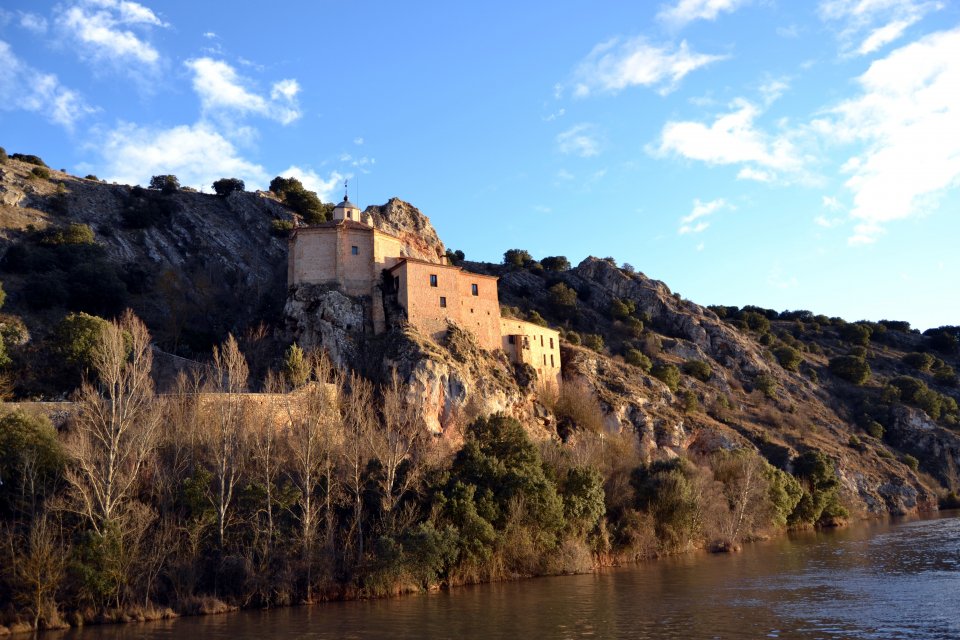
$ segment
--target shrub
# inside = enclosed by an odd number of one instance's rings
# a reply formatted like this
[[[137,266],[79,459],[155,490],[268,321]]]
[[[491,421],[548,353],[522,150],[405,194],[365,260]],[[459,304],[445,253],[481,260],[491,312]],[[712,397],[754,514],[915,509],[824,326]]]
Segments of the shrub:
[[[928,353],[916,352],[912,352],[903,356],[902,361],[909,366],[919,371],[925,372],[930,370],[931,366],[934,362],[934,356]]]
[[[520,249],[509,249],[504,254],[503,262],[505,265],[517,267],[523,267],[533,262],[532,256],[528,251]]]
[[[539,312],[535,310],[531,310],[528,315],[527,320],[532,323],[540,326],[547,327],[548,325],[547,321],[543,318]]]
[[[49,179],[51,174],[48,168],[42,167],[34,167],[31,171],[31,175],[37,178],[42,179]]]
[[[754,389],[758,390],[768,398],[773,399],[776,395],[778,386],[775,378],[771,375],[767,373],[761,373],[754,377],[753,384]]]
[[[696,467],[680,458],[666,461],[657,461],[647,466],[639,467],[631,474],[630,483],[635,490],[636,507],[653,515],[657,537],[667,549],[680,549],[701,536],[703,524],[701,496]]]
[[[570,269],[571,265],[568,259],[564,256],[549,256],[542,259],[540,262],[544,269],[548,271],[565,271]]]
[[[879,440],[882,440],[885,432],[883,425],[876,421],[871,421],[866,426],[865,430],[870,436]]]
[[[270,191],[277,195],[287,206],[300,215],[308,224],[318,224],[330,219],[332,215],[333,205],[328,203],[322,203],[315,192],[306,190],[297,178],[284,178],[277,175],[271,182],[269,187]]]
[[[770,322],[765,316],[753,311],[749,311],[742,314],[740,318],[747,326],[751,330],[761,334],[769,332],[770,327]]]
[[[858,345],[850,348],[847,355],[857,358],[861,359],[865,359],[868,354],[867,348],[863,346]]]
[[[92,174],[89,174],[84,177],[85,180],[100,182],[100,180],[96,175]]]
[[[306,357],[303,350],[297,343],[292,343],[285,354],[283,365],[286,378],[293,388],[297,388],[302,387],[309,380],[311,372],[311,366],[309,358]]]
[[[687,414],[697,412],[700,406],[696,393],[689,390],[687,390],[681,393],[681,404],[683,412]]]
[[[848,446],[854,448],[859,449],[862,443],[859,437],[855,434],[850,434],[848,441]]]
[[[635,303],[631,300],[625,300],[615,299],[611,301],[610,310],[610,314],[613,319],[619,320],[623,320],[629,317],[635,309]]]
[[[847,510],[839,503],[839,492],[840,484],[834,469],[833,461],[820,451],[812,450],[797,457],[793,462],[794,474],[799,478],[804,491],[802,497],[790,517],[790,523],[816,523],[847,515]]]
[[[576,307],[577,295],[576,291],[565,284],[561,282],[555,284],[548,288],[548,292],[550,303],[559,311],[568,311]]]
[[[86,369],[92,367],[92,354],[109,324],[107,320],[96,316],[81,312],[82,313],[72,313],[63,318],[57,326],[54,333],[54,351],[62,357],[68,364],[73,365],[80,369]]]
[[[683,365],[683,372],[703,382],[705,382],[709,380],[712,374],[712,369],[708,363],[700,360],[688,360]]]
[[[294,227],[293,222],[292,221],[275,219],[271,221],[271,233],[276,236],[285,238]]]
[[[956,327],[945,326],[934,329],[929,329],[923,333],[928,337],[930,346],[938,352],[949,355],[956,353],[960,344],[960,330]]]
[[[909,454],[905,454],[903,458],[904,464],[914,471],[918,471],[919,467],[919,460],[915,457]]]
[[[650,373],[656,378],[666,384],[673,393],[678,389],[681,378],[680,370],[673,364],[658,363],[652,367]]]
[[[8,155],[5,149],[6,148],[0,147],[0,164],[4,164],[6,163],[8,159]]]
[[[175,189],[163,191],[159,194],[155,191],[147,190],[137,186],[132,188],[125,198],[123,208],[121,212],[121,218],[125,227],[133,229],[144,229],[156,226],[169,219],[178,207],[173,199],[167,198],[162,195],[172,193]]]
[[[565,334],[565,339],[571,344],[576,345],[580,345],[582,341],[581,340],[580,335],[574,331],[570,331]]]
[[[46,417],[27,414],[21,411],[14,411],[0,417],[0,477],[4,478],[0,486],[0,516],[9,516],[14,512],[26,513],[37,505],[30,505],[28,501],[33,497],[28,487],[32,482],[34,495],[43,495],[53,489],[57,480],[64,470],[67,458],[58,439],[56,430]]]
[[[869,325],[860,322],[846,324],[840,327],[838,332],[841,339],[851,344],[864,346],[868,345],[872,331]]]
[[[639,350],[635,349],[628,349],[624,355],[626,362],[641,369],[643,372],[649,372],[652,367],[652,360]]]
[[[173,193],[179,190],[181,186],[178,179],[175,175],[165,174],[167,175],[157,175],[152,177],[149,184],[149,189],[159,190],[165,194]]]
[[[10,156],[10,158],[18,160],[25,163],[30,164],[36,165],[40,167],[48,167],[41,158],[35,155],[15,153]]]
[[[629,316],[624,321],[624,325],[627,332],[631,337],[637,339],[643,336],[644,328],[644,322],[635,317]]]
[[[583,345],[599,353],[603,352],[605,348],[604,338],[598,334],[586,334],[583,338]]]
[[[465,253],[461,250],[452,251],[448,249],[446,252],[446,256],[448,263],[454,265],[458,265],[462,263],[465,259]]]
[[[773,349],[773,353],[781,367],[787,370],[795,372],[799,370],[799,366],[802,361],[801,353],[795,348],[788,346],[781,346]]]
[[[946,386],[953,387],[957,386],[958,381],[954,369],[949,366],[945,366],[937,370],[934,374],[933,378],[935,383]]]
[[[864,359],[849,355],[847,356],[839,356],[830,360],[829,365],[830,372],[836,376],[848,381],[856,385],[861,385],[867,381],[871,376],[871,369]]]
[[[79,223],[71,223],[64,229],[49,230],[42,233],[40,237],[40,244],[48,246],[71,245],[90,245],[95,244],[95,236],[93,230],[88,225]]]
[[[236,178],[222,178],[213,183],[212,187],[218,196],[225,197],[231,193],[238,191],[243,192],[245,188],[245,184],[244,181]]]

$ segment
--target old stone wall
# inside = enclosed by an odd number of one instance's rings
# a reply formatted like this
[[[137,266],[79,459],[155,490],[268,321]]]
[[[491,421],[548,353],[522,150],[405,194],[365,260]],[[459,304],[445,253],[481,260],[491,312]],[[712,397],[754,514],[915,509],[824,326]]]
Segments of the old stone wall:
[[[560,382],[561,366],[559,344],[559,333],[554,330],[531,323],[511,318],[501,318],[499,324],[502,337],[501,345],[512,361],[528,364],[537,371],[538,379],[557,386]]]

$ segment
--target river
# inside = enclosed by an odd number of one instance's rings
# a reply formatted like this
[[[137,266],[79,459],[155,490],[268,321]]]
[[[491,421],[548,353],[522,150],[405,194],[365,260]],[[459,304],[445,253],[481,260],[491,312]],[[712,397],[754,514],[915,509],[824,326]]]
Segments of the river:
[[[553,577],[456,589],[387,600],[336,603],[139,624],[93,627],[49,636],[83,640],[262,639],[409,638],[495,639],[584,638],[665,638],[669,639],[754,638],[960,638],[960,514],[955,512],[918,520],[861,523],[841,530],[798,533],[747,546],[737,554],[692,554],[589,575]]]

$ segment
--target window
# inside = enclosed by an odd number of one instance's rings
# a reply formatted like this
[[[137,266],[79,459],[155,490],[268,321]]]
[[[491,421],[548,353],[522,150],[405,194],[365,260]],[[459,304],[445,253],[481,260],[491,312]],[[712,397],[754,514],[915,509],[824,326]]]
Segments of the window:
[[[352,213],[353,212],[349,211],[347,213],[347,218],[352,219]]]
[[[471,284],[471,289],[473,297],[474,296],[478,296],[478,285],[476,284]]]
[[[446,299],[446,297],[441,296],[439,299],[441,308],[446,308],[447,304]]]
[[[545,346],[544,345],[544,337],[542,334],[540,337],[541,347]]]
[[[546,355],[547,354],[543,354],[543,364],[546,365],[546,359],[547,361]]]
[[[358,255],[359,253],[358,246],[351,246],[351,254],[354,255]]]
[[[550,359],[551,367],[555,367],[554,356],[552,353],[550,356]]]
[[[552,350],[554,346],[553,340],[552,336],[549,340],[549,345]]]
[[[394,289],[395,291],[399,291],[400,287],[400,278],[399,276],[395,276],[393,280],[394,285]]]
[[[513,335],[509,335],[508,338],[508,344],[515,344],[516,342],[516,337]]]
[[[430,286],[432,287],[436,287],[438,286],[438,282],[437,275],[435,274],[430,274],[429,278]]]

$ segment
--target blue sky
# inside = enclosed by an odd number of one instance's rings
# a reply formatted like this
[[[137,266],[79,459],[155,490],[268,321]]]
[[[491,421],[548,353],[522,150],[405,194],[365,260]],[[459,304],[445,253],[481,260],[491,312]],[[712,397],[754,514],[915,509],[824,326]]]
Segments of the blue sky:
[[[700,304],[752,304],[860,319],[906,319],[919,328],[960,323],[960,6],[945,0],[689,0],[579,3],[215,2],[100,0],[5,0],[0,9],[0,144],[10,152],[36,153],[54,167],[118,182],[145,184],[154,174],[173,173],[185,184],[207,188],[218,177],[238,177],[261,189],[276,175],[296,175],[328,201],[341,199],[343,179],[351,179],[351,197],[363,207],[398,195],[428,214],[446,244],[473,259],[498,261],[507,248],[526,248],[536,257],[562,254],[575,263],[588,255],[614,256]]]

